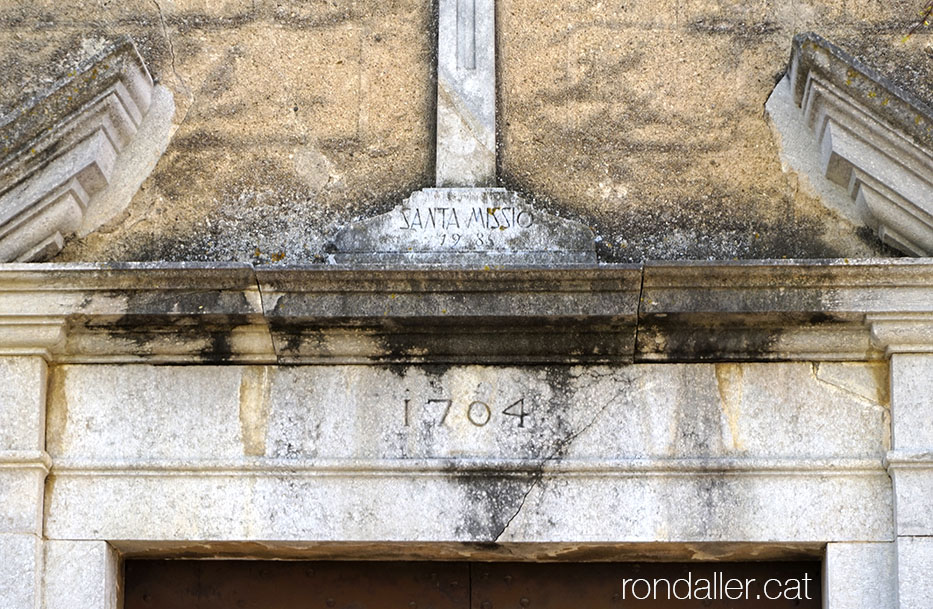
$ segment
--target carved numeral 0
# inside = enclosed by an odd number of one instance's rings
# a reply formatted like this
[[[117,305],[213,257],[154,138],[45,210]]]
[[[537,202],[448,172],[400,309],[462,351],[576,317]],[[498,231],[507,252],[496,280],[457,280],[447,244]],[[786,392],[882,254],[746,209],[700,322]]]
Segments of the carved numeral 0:
[[[485,426],[489,421],[491,417],[491,410],[489,406],[483,402],[475,401],[468,406],[467,415],[470,422],[474,425],[480,427]],[[481,413],[476,417],[474,417],[474,406]],[[485,411],[485,415],[482,414],[483,410]]]

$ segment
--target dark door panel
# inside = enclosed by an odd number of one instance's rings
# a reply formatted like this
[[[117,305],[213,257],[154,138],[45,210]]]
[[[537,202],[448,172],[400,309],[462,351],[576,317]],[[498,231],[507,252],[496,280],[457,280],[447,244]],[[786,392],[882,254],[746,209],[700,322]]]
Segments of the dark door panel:
[[[125,609],[706,609],[817,609],[821,608],[820,562],[676,563],[489,563],[245,561],[214,560],[127,560],[125,567]]]
[[[130,560],[125,565],[125,609],[380,609],[388,607],[402,609],[469,609],[469,563],[339,562],[216,561],[206,560]]]

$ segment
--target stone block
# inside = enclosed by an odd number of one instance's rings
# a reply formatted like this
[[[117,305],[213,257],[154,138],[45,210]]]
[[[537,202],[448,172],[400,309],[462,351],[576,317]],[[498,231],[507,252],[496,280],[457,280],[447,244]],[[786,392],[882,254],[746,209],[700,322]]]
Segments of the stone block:
[[[40,587],[42,563],[42,540],[32,534],[0,534],[0,600],[4,609],[40,609],[41,592]]]
[[[829,543],[826,548],[824,563],[824,609],[897,609],[897,580],[895,543]]]
[[[355,461],[335,464],[319,461],[257,463],[251,466],[182,464],[143,464],[67,469],[52,475],[45,534],[54,538],[103,538],[114,541],[292,541],[588,543],[693,542],[821,543],[828,541],[882,541],[892,537],[890,485],[883,470],[840,471],[832,466],[801,471],[801,464],[732,465],[714,462],[662,461],[607,465],[569,464],[558,466],[477,461],[464,465],[449,459],[426,462],[390,463]]]
[[[22,533],[41,534],[45,476],[47,469],[38,463],[25,463],[21,461],[13,461],[0,452],[0,533]]]
[[[932,537],[897,537],[898,609],[928,609],[933,598],[933,541]]]
[[[110,545],[102,541],[76,541],[48,540],[45,544],[45,569],[43,581],[43,609],[117,609],[120,573],[119,566],[119,558]]]
[[[0,357],[0,451],[36,451],[44,448],[47,369],[46,363],[40,357]]]
[[[919,454],[908,457],[892,451],[888,459],[888,468],[892,478],[895,497],[895,506],[896,530],[899,535],[933,536],[933,452]]]
[[[894,354],[891,358],[892,430],[893,449],[900,450],[933,451],[933,354]]]

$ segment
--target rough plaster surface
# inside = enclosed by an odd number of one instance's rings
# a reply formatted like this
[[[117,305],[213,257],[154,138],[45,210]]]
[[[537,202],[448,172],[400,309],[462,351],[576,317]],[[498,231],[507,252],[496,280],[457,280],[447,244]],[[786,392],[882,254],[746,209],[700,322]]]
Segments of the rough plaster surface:
[[[112,232],[90,236],[66,248],[61,260],[194,259],[272,262],[317,260],[327,239],[351,220],[383,212],[434,180],[435,60],[436,17],[431,3],[417,0],[288,5],[267,0],[226,2],[139,0],[108,4],[45,0],[0,6],[0,113],[50,82],[119,33],[133,36],[154,76],[174,92],[178,130],[156,168]],[[499,94],[499,184],[532,194],[543,204],[594,227],[603,259],[816,257],[886,253],[871,235],[857,235],[781,172],[779,155],[762,107],[787,63],[793,33],[814,29],[916,92],[929,97],[930,36],[921,31],[903,45],[899,41],[916,16],[914,2],[846,3],[824,0],[791,3],[578,1],[544,4],[527,0],[497,2]]]
[[[434,16],[431,3],[420,0],[338,3],[222,2],[139,0],[101,5],[95,2],[62,3],[51,0],[36,3],[0,5],[0,73],[4,74],[2,108],[11,108],[22,91],[34,92],[120,33],[132,35],[154,77],[174,92],[178,128],[166,152],[113,232],[89,236],[63,255],[63,259],[111,259],[310,260],[319,253],[330,228],[355,216],[369,215],[374,208],[388,209],[413,190],[433,183],[434,67]]]

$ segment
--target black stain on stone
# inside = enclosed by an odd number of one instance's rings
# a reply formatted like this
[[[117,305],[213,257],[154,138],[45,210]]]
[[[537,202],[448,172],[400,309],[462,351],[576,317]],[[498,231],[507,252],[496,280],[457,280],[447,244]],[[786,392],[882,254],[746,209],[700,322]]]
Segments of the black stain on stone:
[[[458,470],[457,465],[451,465],[448,473],[451,480],[457,484],[466,499],[459,504],[461,511],[461,519],[454,528],[458,538],[489,544],[493,548],[497,547],[496,541],[507,526],[511,518],[519,511],[528,492],[540,478],[540,473],[521,474],[488,472],[467,474]]]

